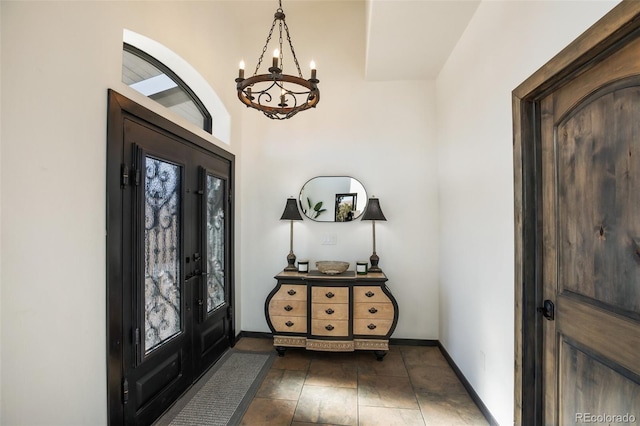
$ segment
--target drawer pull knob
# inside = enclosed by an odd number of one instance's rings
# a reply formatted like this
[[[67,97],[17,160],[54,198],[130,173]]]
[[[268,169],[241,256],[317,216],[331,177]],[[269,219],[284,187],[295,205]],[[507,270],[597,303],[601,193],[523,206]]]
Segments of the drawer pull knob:
[[[368,292],[364,294],[368,297],[369,297],[369,298],[374,296],[376,294],[370,291],[368,291]]]
[[[325,312],[330,315],[334,313],[336,311],[332,310],[334,309],[328,308]]]
[[[296,291],[292,289],[290,289],[287,293],[292,296],[296,294]]]
[[[293,307],[289,305],[288,305],[284,307],[284,310],[288,312],[294,309],[293,308]]]
[[[328,292],[327,294],[326,292],[326,297],[329,298],[333,298],[335,296],[332,292]]]
[[[369,312],[372,314],[374,314],[378,312],[378,310],[374,307],[373,307],[369,309]]]
[[[376,325],[374,324],[370,324],[367,326],[370,330],[374,330],[376,327]]]
[[[330,323],[329,325],[325,326],[325,329],[329,331],[332,331],[334,329],[334,325],[333,327]]]
[[[288,321],[284,324],[288,327],[292,327],[294,324],[293,322],[289,321]]]

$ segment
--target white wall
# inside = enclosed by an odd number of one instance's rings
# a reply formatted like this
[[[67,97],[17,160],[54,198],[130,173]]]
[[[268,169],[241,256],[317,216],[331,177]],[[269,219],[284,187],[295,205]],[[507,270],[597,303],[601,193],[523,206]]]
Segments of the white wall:
[[[264,300],[276,283],[273,277],[287,265],[286,258],[289,251],[289,222],[279,220],[289,195],[297,198],[301,188],[309,178],[320,175],[348,175],[360,180],[370,196],[378,196],[387,222],[376,222],[377,248],[381,267],[389,278],[389,287],[400,305],[399,322],[393,338],[438,339],[437,247],[438,243],[434,106],[434,82],[363,82],[365,41],[365,2],[350,2],[289,2],[284,9],[302,71],[308,74],[308,64],[313,58],[317,65],[321,100],[316,109],[304,112],[287,121],[273,122],[254,110],[243,110],[242,176],[244,181],[240,193],[244,207],[241,215],[242,237],[243,286],[252,290],[242,292],[242,329],[250,331],[269,331],[264,316]],[[372,252],[372,222],[322,223],[306,220],[294,223],[294,252],[300,259],[309,258],[312,267],[317,260],[343,260],[351,262],[353,270],[357,260],[367,260]],[[252,69],[266,37],[268,27],[248,28],[245,60],[248,69]],[[337,236],[337,245],[321,245],[326,233]],[[273,6],[267,4],[265,13],[268,17]]]
[[[2,188],[2,57],[1,53],[2,39],[2,31],[0,31],[0,188]],[[2,236],[3,235],[2,228],[2,198],[0,195],[0,302],[2,299]],[[2,323],[2,303],[0,303],[0,383],[2,378],[2,341],[1,337]],[[2,21],[2,7],[0,7],[0,24]],[[0,401],[2,401],[2,387],[0,384]],[[0,402],[0,412],[2,408]]]
[[[234,108],[235,41],[228,35],[233,27],[232,16],[224,12],[228,3],[206,2],[19,2],[1,1],[1,80],[2,84],[0,190],[2,246],[1,259],[1,355],[2,367],[0,419],[1,424],[96,425],[106,423],[106,370],[105,197],[107,89],[112,88],[165,115],[163,109],[120,83],[123,28],[127,28],[160,42],[192,64],[210,83],[234,114],[241,108]],[[232,131],[232,145],[219,145],[238,154],[238,121]]]
[[[231,147],[214,141],[237,155],[236,288],[240,301],[237,330],[267,331],[263,310],[264,298],[275,283],[272,278],[287,262],[289,224],[279,221],[286,197],[297,194],[304,182],[315,175],[348,174],[356,177],[380,200],[388,221],[377,224],[378,253],[402,312],[395,337],[438,339],[437,256],[437,216],[435,174],[434,83],[364,83],[364,2],[293,2],[287,6],[287,19],[304,73],[311,58],[317,60],[322,96],[318,108],[286,122],[274,122],[253,111],[245,110],[236,99],[234,80],[240,58],[251,67],[260,52],[275,8],[272,2],[38,2],[4,1],[0,3],[2,110],[0,181],[2,249],[0,256],[1,327],[0,334],[2,366],[0,424],[106,424],[105,167],[107,88],[112,88],[207,138],[205,134],[120,83],[122,33],[126,28],[155,40],[177,53],[199,71],[225,103],[232,117]],[[371,255],[371,223],[325,224],[307,220],[295,224],[295,251],[300,257],[357,261]],[[335,233],[339,242],[334,246],[320,246],[324,233]],[[247,30],[246,20],[264,16],[265,23]]]
[[[483,1],[437,80],[438,170],[440,209],[440,340],[498,422],[506,426],[513,423],[514,285],[514,236],[511,91],[612,8],[616,2],[590,1]]]

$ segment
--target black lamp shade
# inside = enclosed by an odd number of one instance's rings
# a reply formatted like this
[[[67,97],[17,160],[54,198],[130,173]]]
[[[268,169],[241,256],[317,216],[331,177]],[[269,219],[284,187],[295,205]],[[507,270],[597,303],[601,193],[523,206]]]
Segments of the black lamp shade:
[[[369,198],[366,208],[361,220],[370,220],[387,221],[380,207],[379,200],[378,198]]]
[[[296,198],[288,198],[285,207],[284,211],[282,215],[281,220],[303,220],[298,209],[297,202]]]

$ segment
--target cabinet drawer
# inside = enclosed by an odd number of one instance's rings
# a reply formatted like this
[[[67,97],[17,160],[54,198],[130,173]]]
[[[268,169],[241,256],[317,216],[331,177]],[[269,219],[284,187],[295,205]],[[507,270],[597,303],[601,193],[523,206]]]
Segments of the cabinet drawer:
[[[349,287],[321,287],[313,286],[312,289],[312,303],[349,303]]]
[[[354,299],[355,303],[361,303],[382,302],[386,302],[391,303],[391,301],[387,295],[383,292],[381,286],[354,286]]]
[[[336,337],[339,336],[341,337],[348,336],[348,320],[325,320],[313,319],[311,324],[311,334],[317,336],[332,336]]]
[[[355,303],[354,308],[354,318],[367,319],[367,318],[376,319],[388,319],[392,320],[394,317],[394,309],[391,303],[373,303]]]
[[[303,301],[307,301],[307,289],[306,285],[302,285],[290,284],[283,283],[278,291],[273,297],[272,300]]]
[[[312,319],[344,320],[348,320],[349,314],[349,304],[313,303],[311,307],[312,311]]]
[[[305,317],[301,317],[283,316],[272,315],[270,318],[273,326],[276,331],[285,332],[306,333],[307,329],[307,321]]]
[[[386,335],[390,331],[393,320],[387,319],[354,319],[354,327],[353,331],[354,335],[372,335],[379,336]]]
[[[306,317],[307,313],[307,301],[285,300],[278,300],[272,299],[269,304],[269,312],[271,316],[275,315],[295,317]]]

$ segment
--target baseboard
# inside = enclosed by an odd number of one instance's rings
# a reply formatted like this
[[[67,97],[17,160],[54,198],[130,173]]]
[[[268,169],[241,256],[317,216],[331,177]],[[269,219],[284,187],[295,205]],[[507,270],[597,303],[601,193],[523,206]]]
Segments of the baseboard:
[[[499,426],[499,425],[479,396],[475,391],[471,385],[443,346],[439,341],[438,346],[441,352],[451,367],[454,372],[465,388],[474,402],[478,407],[485,418],[491,426]]]
[[[241,331],[236,337],[236,341],[243,337],[252,338],[269,338],[269,339],[273,338],[273,334],[269,332],[259,332],[245,331]]]
[[[389,344],[392,345],[416,346],[439,346],[439,340],[410,339],[403,339],[391,338],[389,340]]]
[[[388,341],[390,345],[419,346],[437,346],[454,372],[465,388],[474,402],[478,407],[485,418],[491,426],[499,426],[497,422],[481,399],[458,367],[448,353],[439,340],[425,339],[402,339],[392,338]],[[273,337],[272,333],[268,332],[263,332],[241,331],[236,337],[236,341],[243,337],[252,338],[264,338],[269,339]]]

